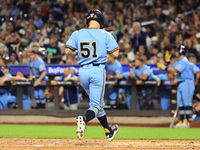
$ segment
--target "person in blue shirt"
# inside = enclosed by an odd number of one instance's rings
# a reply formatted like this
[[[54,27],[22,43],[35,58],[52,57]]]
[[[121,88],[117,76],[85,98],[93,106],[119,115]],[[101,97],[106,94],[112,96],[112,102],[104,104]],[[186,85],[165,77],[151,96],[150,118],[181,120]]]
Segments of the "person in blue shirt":
[[[82,139],[84,136],[86,124],[91,120],[97,117],[99,121],[104,128],[108,142],[109,141],[113,140],[114,136],[118,131],[118,126],[116,125],[110,127],[108,124],[106,114],[103,108],[104,104],[104,99],[103,101],[104,96],[106,76],[105,69],[105,65],[107,62],[107,54],[113,55],[114,57],[118,57],[119,53],[119,47],[116,41],[112,35],[106,31],[101,30],[104,26],[104,16],[99,10],[95,9],[96,10],[91,10],[88,14],[86,19],[88,27],[87,29],[83,29],[73,32],[66,44],[66,53],[67,55],[73,52],[78,52],[78,62],[81,66],[79,73],[79,77],[81,86],[85,89],[88,94],[90,98],[89,103],[90,108],[86,112],[85,116],[78,116],[77,121],[77,131],[76,131],[78,139]]]
[[[67,107],[72,110],[77,110],[78,96],[78,86],[70,86],[62,87],[63,86],[59,87],[59,95],[61,96],[63,92],[64,100],[64,102],[65,106],[67,106],[63,108],[67,109],[65,108]],[[54,80],[59,81],[73,81],[73,83],[77,83],[79,80],[78,76],[74,74],[74,71],[69,67],[65,67],[64,70],[64,72],[62,76],[56,76],[54,79]]]
[[[171,86],[160,86],[160,96],[161,106],[162,110],[170,110],[171,108]],[[166,74],[160,74],[156,76],[161,80],[174,80],[174,75],[170,73]]]
[[[115,78],[115,76],[123,73],[123,69],[122,66],[116,58],[115,60],[115,57],[108,55],[107,54],[108,59],[108,63],[106,64],[106,68],[108,72],[107,75],[107,80],[111,80]],[[121,96],[125,97],[122,99],[125,99],[119,103],[124,103],[126,102],[125,98],[126,98],[124,92],[125,94],[125,92],[124,88],[120,87],[118,87],[108,86],[107,88],[109,92],[108,92],[111,109],[113,109],[116,104],[117,98],[119,98]]]
[[[39,46],[37,45],[33,45],[31,49],[33,50],[29,51],[30,60],[29,65],[30,69],[30,73],[29,80],[34,80],[34,85],[33,83],[34,89],[34,94],[36,101],[38,110],[39,108],[43,108],[44,110],[46,102],[44,94],[45,88],[46,87],[41,86],[37,86],[39,85],[41,81],[48,80],[48,77],[46,75],[46,69],[45,65],[43,61],[38,55]],[[35,78],[32,77],[34,76]]]
[[[31,105],[30,94],[28,86],[23,86],[23,101],[22,103],[23,109],[31,109]],[[11,86],[10,95],[8,97],[8,103],[15,104],[10,106],[13,106],[10,108],[14,107],[17,103],[17,95],[16,90],[17,92],[16,86]],[[22,71],[18,71],[16,75],[17,76],[13,76],[8,78],[7,79],[6,81],[10,81],[17,80],[24,81],[28,80],[24,77],[24,73]]]
[[[192,108],[192,100],[194,92],[195,87],[194,86],[194,75],[192,70],[192,66],[191,64],[185,56],[186,52],[186,49],[184,45],[180,45],[177,52],[178,61],[173,64],[173,68],[168,68],[165,66],[163,66],[163,69],[174,74],[176,74],[175,83],[178,83],[177,94],[177,105],[181,100],[179,107],[180,122],[175,125],[175,128],[189,128],[190,126],[189,122],[189,118],[191,114]]]
[[[8,109],[8,98],[10,90],[10,86],[8,87],[0,87],[0,109]],[[8,65],[4,65],[3,67],[2,65],[2,69],[3,75],[1,80],[2,84],[8,79],[6,78],[12,77],[12,75],[10,73],[10,67]]]

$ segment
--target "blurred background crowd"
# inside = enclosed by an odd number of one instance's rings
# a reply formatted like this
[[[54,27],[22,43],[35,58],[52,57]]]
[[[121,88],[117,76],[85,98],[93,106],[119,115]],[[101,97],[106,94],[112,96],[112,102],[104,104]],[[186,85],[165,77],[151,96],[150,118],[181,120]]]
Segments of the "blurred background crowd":
[[[16,65],[20,64],[27,65],[29,60],[28,61],[27,51],[33,44],[37,44],[41,46],[41,55],[46,64],[77,64],[76,56],[70,56],[66,57],[64,54],[64,45],[73,31],[86,27],[85,17],[88,12],[93,9],[97,9],[101,10],[105,17],[105,30],[109,31],[116,39],[120,47],[120,57],[118,58],[121,64],[127,64],[135,59],[135,55],[140,54],[146,64],[155,64],[160,57],[165,57],[165,52],[167,49],[172,55],[179,44],[184,44],[187,48],[188,55],[192,54],[196,57],[196,61],[200,62],[200,24],[199,20],[200,14],[200,5],[199,0],[184,0],[180,1],[170,0],[100,0],[55,0],[0,0],[0,65],[7,64],[12,65]]]

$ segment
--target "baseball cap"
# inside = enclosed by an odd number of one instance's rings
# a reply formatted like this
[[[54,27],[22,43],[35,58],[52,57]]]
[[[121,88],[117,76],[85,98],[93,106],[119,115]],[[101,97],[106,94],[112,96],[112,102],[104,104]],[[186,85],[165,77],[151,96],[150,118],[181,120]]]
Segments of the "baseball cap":
[[[11,34],[12,37],[16,37],[16,34],[14,33]]]
[[[158,38],[155,36],[154,36],[150,39],[153,41],[158,41]]]
[[[163,53],[158,53],[157,56],[159,58],[163,58]]]
[[[7,65],[3,65],[2,68],[3,69],[7,69],[5,68],[9,69],[11,68]]]

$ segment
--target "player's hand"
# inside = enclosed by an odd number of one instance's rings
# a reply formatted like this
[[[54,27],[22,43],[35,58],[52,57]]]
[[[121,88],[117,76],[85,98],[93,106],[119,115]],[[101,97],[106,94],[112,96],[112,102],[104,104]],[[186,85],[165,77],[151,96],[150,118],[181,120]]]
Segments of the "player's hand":
[[[116,75],[115,78],[116,79],[118,80],[124,78],[123,74],[118,74],[120,75]]]
[[[131,72],[129,75],[129,76],[131,79],[135,78],[135,73]]]
[[[40,81],[36,80],[33,85],[35,87],[37,87],[39,85]]]
[[[177,84],[178,82],[177,78],[174,79],[174,84]]]
[[[108,74],[107,77],[108,80],[113,78],[113,75]]]
[[[160,86],[161,80],[158,78],[156,78],[156,82],[158,86]]]
[[[157,67],[162,69],[163,70],[167,69],[166,68],[166,66],[162,63],[158,62],[157,65]]]

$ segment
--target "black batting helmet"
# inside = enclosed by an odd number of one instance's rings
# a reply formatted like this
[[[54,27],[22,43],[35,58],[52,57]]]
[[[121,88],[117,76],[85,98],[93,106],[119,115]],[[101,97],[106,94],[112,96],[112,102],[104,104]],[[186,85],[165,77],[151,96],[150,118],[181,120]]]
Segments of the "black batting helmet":
[[[179,55],[185,55],[186,53],[186,49],[184,45],[180,45],[178,48]]]
[[[104,29],[104,17],[102,13],[100,13],[102,12],[97,9],[93,9],[95,10],[91,10],[88,14],[86,19],[87,21],[87,26],[88,26],[90,21],[92,20],[96,20],[100,25],[101,30],[103,27]]]

